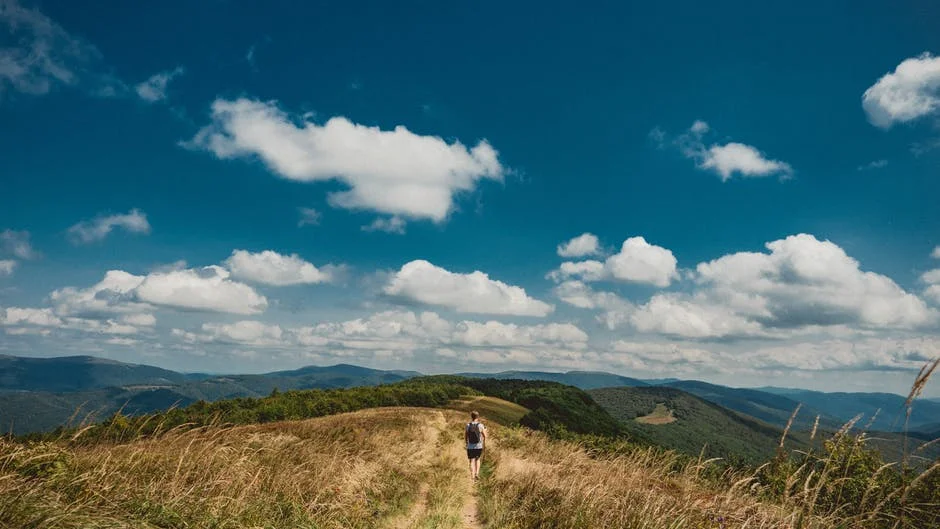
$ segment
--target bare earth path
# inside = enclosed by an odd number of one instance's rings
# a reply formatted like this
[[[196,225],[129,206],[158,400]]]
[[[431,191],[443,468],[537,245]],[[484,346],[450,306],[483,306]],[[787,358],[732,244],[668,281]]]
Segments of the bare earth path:
[[[415,446],[413,464],[421,469],[424,476],[415,502],[407,512],[389,519],[384,526],[390,529],[482,529],[477,513],[477,500],[475,488],[469,477],[469,472],[463,440],[462,415],[456,412],[428,411],[434,415],[428,423],[422,436],[420,446]]]

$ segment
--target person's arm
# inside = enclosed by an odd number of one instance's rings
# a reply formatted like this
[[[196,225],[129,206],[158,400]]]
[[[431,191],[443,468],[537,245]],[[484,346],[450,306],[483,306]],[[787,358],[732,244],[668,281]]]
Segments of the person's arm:
[[[486,427],[481,424],[480,432],[480,436],[481,442],[485,448],[486,436]]]
[[[465,443],[468,444],[469,444],[469,427],[467,426],[465,426]]]

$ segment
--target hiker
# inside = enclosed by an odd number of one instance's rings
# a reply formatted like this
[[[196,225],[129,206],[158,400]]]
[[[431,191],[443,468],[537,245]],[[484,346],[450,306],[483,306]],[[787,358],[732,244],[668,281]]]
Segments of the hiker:
[[[466,425],[465,432],[465,438],[471,474],[472,479],[477,480],[479,475],[480,463],[485,443],[486,436],[485,432],[486,428],[479,420],[479,413],[476,411],[471,411],[471,422]]]

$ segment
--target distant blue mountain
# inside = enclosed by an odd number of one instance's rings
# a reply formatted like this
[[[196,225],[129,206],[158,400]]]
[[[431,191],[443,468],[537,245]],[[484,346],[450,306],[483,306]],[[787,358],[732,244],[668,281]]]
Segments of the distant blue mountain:
[[[582,371],[570,371],[562,373],[554,372],[528,371],[505,371],[497,373],[458,373],[458,375],[479,378],[536,380],[557,382],[577,387],[584,390],[609,387],[621,387],[625,386],[636,387],[650,386],[650,384],[642,380],[604,372]]]
[[[906,420],[905,397],[890,393],[863,393],[825,392],[788,388],[767,387],[762,390],[795,400],[845,422],[851,420],[859,414],[863,414],[857,425],[863,427],[870,424],[870,429],[885,431],[904,431],[906,422],[907,430],[929,432],[940,423],[940,402],[930,399],[918,399],[913,403],[910,421]]]
[[[21,433],[49,430],[69,422],[73,424],[103,419],[117,411],[130,415],[146,413],[189,404],[198,400],[212,401],[240,397],[263,397],[276,390],[341,388],[392,383],[421,375],[412,371],[385,371],[351,365],[313,366],[258,375],[231,375],[215,376],[196,374],[184,374],[151,366],[129,364],[88,356],[49,358],[0,357],[0,430]]]

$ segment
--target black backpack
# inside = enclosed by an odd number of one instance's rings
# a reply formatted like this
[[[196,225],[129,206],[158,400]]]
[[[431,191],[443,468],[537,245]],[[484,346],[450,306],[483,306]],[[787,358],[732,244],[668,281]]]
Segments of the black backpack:
[[[478,444],[480,441],[480,432],[479,423],[468,423],[468,442],[471,444]]]

